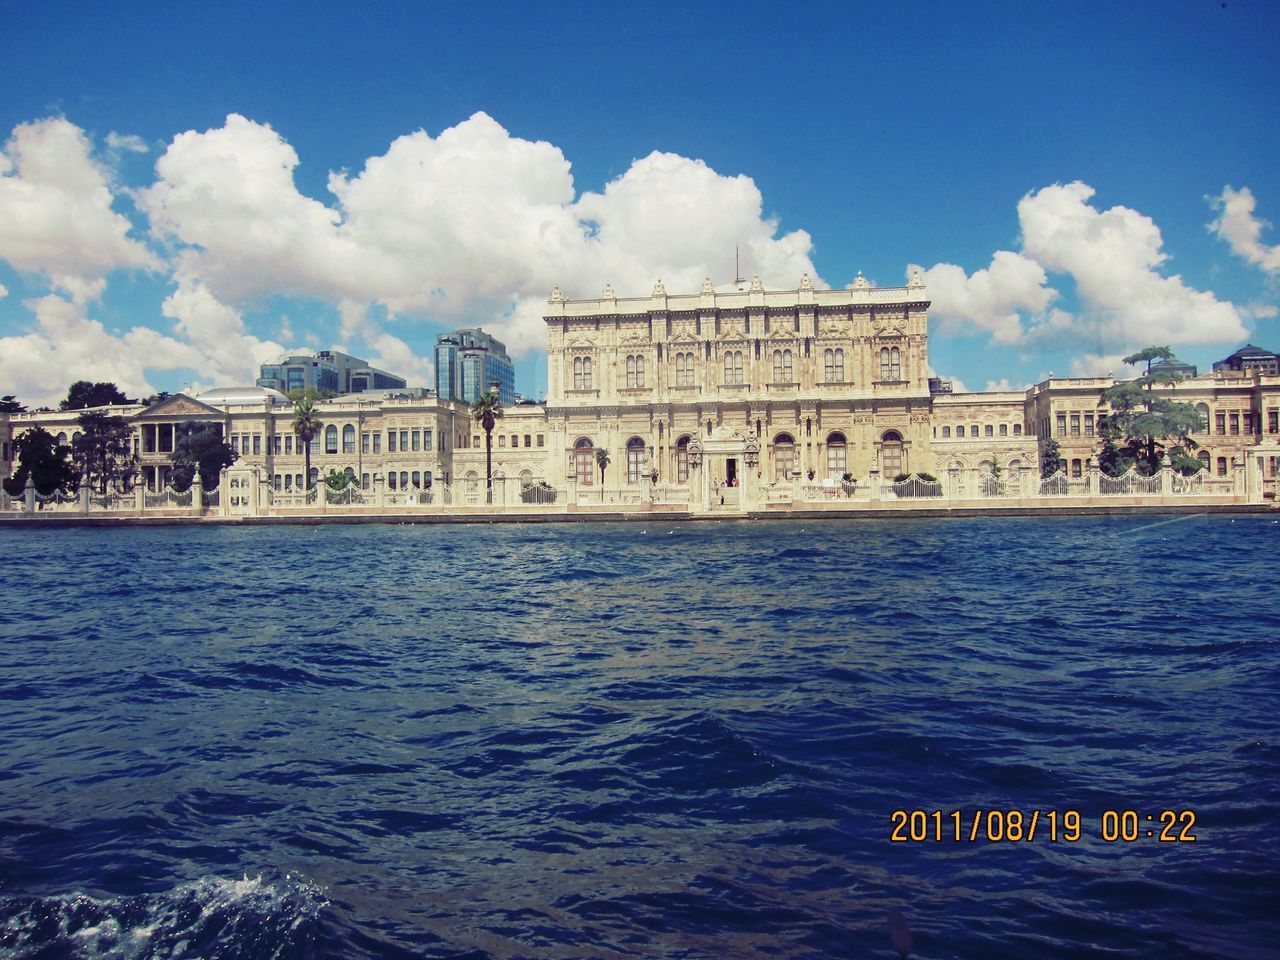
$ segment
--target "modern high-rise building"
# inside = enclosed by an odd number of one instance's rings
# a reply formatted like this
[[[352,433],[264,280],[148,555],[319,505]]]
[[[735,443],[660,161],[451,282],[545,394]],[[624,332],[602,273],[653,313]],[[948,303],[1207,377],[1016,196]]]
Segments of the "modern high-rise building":
[[[479,329],[463,329],[437,336],[436,361],[437,395],[442,399],[451,399],[471,403],[495,381],[499,383],[499,400],[504,407],[515,404],[514,367],[503,343]]]
[[[326,350],[317,352],[302,351],[277,358],[260,366],[260,375],[255,385],[286,393],[298,389],[328,390],[340,394],[361,393],[373,390],[405,389],[408,383],[404,378],[370,366],[367,361],[338,351]]]

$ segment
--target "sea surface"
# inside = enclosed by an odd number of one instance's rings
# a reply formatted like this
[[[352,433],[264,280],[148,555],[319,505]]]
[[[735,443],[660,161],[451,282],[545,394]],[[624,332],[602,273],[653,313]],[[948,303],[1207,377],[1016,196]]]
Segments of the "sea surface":
[[[1280,958],[1280,602],[1276,518],[1204,516],[536,525],[0,530],[6,569],[0,611],[0,958],[898,957],[888,918],[909,931],[916,958]],[[962,838],[891,840],[895,810],[950,831],[959,810]],[[1036,835],[1011,842],[1013,811],[1040,818]],[[1165,810],[1180,818],[1168,843],[1146,835]],[[1078,840],[1067,840],[1066,811],[1079,811]],[[1137,839],[1105,840],[1127,826],[1134,811]]]

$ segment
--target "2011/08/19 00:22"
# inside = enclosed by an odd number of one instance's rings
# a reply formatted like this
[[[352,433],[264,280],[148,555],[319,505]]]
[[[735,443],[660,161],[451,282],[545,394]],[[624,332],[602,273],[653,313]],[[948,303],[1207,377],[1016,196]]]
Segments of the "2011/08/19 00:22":
[[[1033,842],[1037,839],[1073,843],[1084,840],[1086,818],[1077,810],[975,810],[967,814],[962,810],[900,810],[892,811],[890,842]],[[1150,814],[1129,810],[1104,810],[1098,818],[1098,835],[1104,842],[1134,842],[1145,839],[1168,843],[1196,842],[1194,831],[1196,816],[1192,810],[1164,810]]]

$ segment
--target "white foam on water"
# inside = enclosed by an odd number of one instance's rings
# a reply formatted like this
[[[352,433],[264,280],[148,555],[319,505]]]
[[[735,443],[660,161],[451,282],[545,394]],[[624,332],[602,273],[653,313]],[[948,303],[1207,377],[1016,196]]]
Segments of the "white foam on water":
[[[15,947],[19,956],[61,947],[72,957],[114,960],[139,960],[144,957],[182,956],[195,949],[208,960],[254,957],[271,958],[293,953],[296,933],[316,917],[327,902],[318,886],[290,875],[275,883],[246,875],[239,879],[204,877],[161,893],[101,900],[81,893],[42,898],[0,897],[0,957]]]

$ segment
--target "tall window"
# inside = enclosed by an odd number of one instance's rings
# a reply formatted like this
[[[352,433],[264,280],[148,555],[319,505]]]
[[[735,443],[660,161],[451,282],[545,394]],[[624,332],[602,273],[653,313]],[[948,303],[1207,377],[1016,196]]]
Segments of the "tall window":
[[[325,452],[328,454],[336,454],[338,451],[338,432],[336,426],[330,425],[325,428]]]
[[[781,433],[775,437],[773,448],[774,476],[775,481],[782,481],[789,480],[795,457],[794,441],[791,435],[786,433]]]
[[[785,350],[775,350],[773,356],[773,383],[784,384],[794,382],[793,375],[793,362],[791,349]]]
[[[741,351],[728,351],[724,357],[724,384],[741,384],[744,378],[743,355]]]
[[[844,434],[836,432],[828,436],[827,443],[827,476],[839,479],[847,470],[846,439]]]
[[[844,353],[842,348],[827,348],[824,352],[824,380],[828,382],[839,382],[844,380]]]
[[[675,461],[676,483],[683,484],[688,482],[689,471],[688,452],[688,446],[691,438],[687,435],[682,437],[677,441],[675,453]]]
[[[640,482],[645,459],[645,444],[643,440],[637,437],[632,437],[626,445],[626,456],[627,484],[633,484]]]
[[[897,346],[890,348],[881,348],[880,355],[880,379],[892,381],[901,380],[901,361],[900,350]]]
[[[574,378],[574,390],[586,390],[592,388],[592,361],[590,357],[576,357],[573,362]]]
[[[639,355],[633,355],[626,358],[626,384],[628,388],[642,388],[645,384],[644,357]]]
[[[591,439],[584,437],[575,442],[574,455],[575,472],[578,484],[582,486],[592,486],[595,469],[595,452]]]
[[[694,384],[694,355],[690,353],[677,353],[675,359],[675,386],[688,386]]]
[[[882,477],[891,480],[903,472],[903,447],[901,435],[895,431],[887,431],[882,438],[880,457]]]
[[[343,452],[349,454],[355,452],[355,428],[349,424],[343,427],[342,439],[343,445]]]

